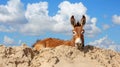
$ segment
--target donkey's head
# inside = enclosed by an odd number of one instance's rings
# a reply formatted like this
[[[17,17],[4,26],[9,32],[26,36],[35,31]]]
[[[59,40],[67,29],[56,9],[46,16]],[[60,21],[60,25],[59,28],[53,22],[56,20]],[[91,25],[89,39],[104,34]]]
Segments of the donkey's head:
[[[73,31],[72,29],[73,34],[73,38],[75,46],[75,47],[79,48],[84,47],[84,31],[83,26],[85,25],[86,21],[86,17],[83,15],[81,20],[77,22],[75,21],[74,16],[71,16],[70,22],[71,20],[71,24],[73,27]]]

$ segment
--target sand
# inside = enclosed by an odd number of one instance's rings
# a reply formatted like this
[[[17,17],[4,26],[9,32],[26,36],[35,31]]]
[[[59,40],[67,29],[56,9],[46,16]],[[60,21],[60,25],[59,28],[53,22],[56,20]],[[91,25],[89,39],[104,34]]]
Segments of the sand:
[[[89,45],[85,46],[83,50],[78,50],[77,48],[69,46],[66,46],[62,45],[55,48],[45,48],[39,51],[35,51],[31,48],[25,45],[12,47],[7,47],[3,45],[1,46],[0,47],[0,67],[120,67],[120,53],[110,50],[103,49],[92,46]]]

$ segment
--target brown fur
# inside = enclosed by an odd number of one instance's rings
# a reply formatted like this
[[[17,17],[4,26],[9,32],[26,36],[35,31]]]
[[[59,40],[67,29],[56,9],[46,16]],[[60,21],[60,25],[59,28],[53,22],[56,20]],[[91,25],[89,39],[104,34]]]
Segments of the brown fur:
[[[52,47],[52,48],[57,46],[62,45],[74,46],[74,45],[73,41],[66,41],[55,38],[47,38],[43,40],[41,40],[36,42],[33,46],[36,50],[39,50],[46,47]]]
[[[36,41],[36,42],[33,46],[34,49],[38,51],[43,48],[48,47],[54,48],[55,47],[61,45],[73,46],[74,47],[75,46],[75,42],[76,38],[80,38],[82,42],[82,48],[84,45],[84,36],[82,32],[84,32],[84,31],[83,27],[86,21],[86,19],[84,15],[83,16],[81,20],[81,21],[76,23],[75,18],[74,20],[74,16],[71,16],[70,22],[71,20],[71,25],[72,25],[74,29],[72,30],[77,34],[73,35],[73,38],[71,40],[67,41],[62,40],[55,38],[48,38],[41,40]]]

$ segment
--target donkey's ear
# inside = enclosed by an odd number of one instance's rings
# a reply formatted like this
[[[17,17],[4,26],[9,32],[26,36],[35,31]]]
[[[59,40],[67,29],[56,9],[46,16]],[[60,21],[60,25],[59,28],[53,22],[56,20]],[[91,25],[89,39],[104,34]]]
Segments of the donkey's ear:
[[[76,22],[73,15],[72,14],[70,21],[71,21],[71,25],[74,27],[76,24]]]
[[[85,15],[83,15],[81,20],[80,21],[81,26],[84,26],[86,22],[86,18]]]

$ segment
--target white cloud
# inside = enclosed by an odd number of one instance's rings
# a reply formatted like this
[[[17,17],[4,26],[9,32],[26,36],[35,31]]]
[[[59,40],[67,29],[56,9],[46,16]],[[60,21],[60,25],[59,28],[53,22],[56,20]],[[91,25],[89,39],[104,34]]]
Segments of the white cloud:
[[[103,24],[103,30],[106,30],[110,28],[111,27],[107,24]]]
[[[13,32],[17,30],[15,29],[14,28],[10,26],[0,25],[0,31],[3,32]]]
[[[80,19],[83,14],[87,16],[88,18],[89,16],[86,15],[87,9],[81,2],[79,3],[71,3],[67,1],[63,1],[65,2],[61,2],[59,6],[58,5],[59,9],[56,15],[51,17],[51,16],[48,15],[48,3],[46,2],[42,2],[30,4],[27,5],[27,9],[25,15],[28,21],[28,23],[22,26],[21,31],[22,33],[26,33],[32,35],[38,35],[46,31],[50,31],[60,33],[69,33],[71,31],[72,27],[70,23],[70,19],[71,15],[75,15],[75,19],[76,17],[77,21],[80,21]],[[96,26],[96,23],[97,19],[95,18],[90,19],[90,18],[87,21],[91,22],[91,25],[88,24],[90,23],[88,23],[86,27],[87,29],[87,26],[90,27],[91,27],[91,29],[87,31],[91,31],[92,32],[87,35],[90,36],[88,35],[93,36],[95,36],[93,35],[97,33],[101,30]]]
[[[24,9],[23,4],[19,1],[21,0],[9,0],[6,5],[0,5],[0,22],[2,23],[13,24],[24,23],[26,19],[25,20],[24,13]]]
[[[96,26],[97,18],[93,17],[94,18],[90,18],[89,15],[87,19],[88,19],[87,25],[86,23],[85,29],[86,31],[85,32],[86,36],[91,37],[93,37],[97,34],[101,32],[101,29],[100,29]]]
[[[118,24],[120,24],[120,16],[118,15],[113,15],[112,18],[113,23]]]
[[[3,40],[3,44],[7,46],[20,45],[23,43],[22,40],[14,40],[13,38],[6,36],[4,36]]]
[[[69,19],[72,14],[75,15],[80,18],[81,16],[81,15],[85,14],[86,10],[87,10],[82,3],[77,3],[73,4],[69,3],[71,2],[66,1],[62,2],[59,6],[60,10],[59,9],[56,15],[52,17],[48,15],[48,3],[46,2],[42,2],[30,4],[27,5],[27,9],[25,15],[28,21],[29,22],[21,27],[21,32],[26,33],[32,35],[38,35],[46,31],[49,31],[63,33],[69,33],[67,32],[71,30],[69,29],[73,29],[72,28],[69,21],[70,21]]]
[[[14,29],[14,27],[17,32],[20,32],[24,34],[31,35],[39,35],[46,32],[47,31],[48,31],[67,34],[71,32],[72,27],[70,23],[70,19],[71,15],[75,15],[75,19],[76,17],[77,21],[80,21],[80,19],[83,14],[86,15],[87,19],[87,22],[85,26],[86,31],[86,35],[89,37],[91,37],[96,36],[94,35],[100,32],[100,29],[96,26],[97,18],[94,17],[94,18],[91,17],[86,14],[87,10],[87,9],[81,2],[77,3],[70,3],[69,1],[65,1],[61,2],[58,6],[59,10],[58,10],[56,15],[52,16],[49,16],[48,6],[48,2],[43,2],[28,4],[26,7],[26,9],[24,9],[23,2],[22,4],[20,0],[9,0],[7,3],[7,5],[0,5],[0,22],[5,23],[7,23],[9,26],[9,23],[16,23],[16,25],[14,24],[11,25],[10,28],[6,26],[2,27],[2,28],[6,30],[6,29],[10,31],[13,31],[10,29]],[[4,32],[6,31],[2,30],[0,30]],[[26,22],[25,20],[27,20],[27,24]]]
[[[91,22],[95,24],[97,22],[97,18],[93,18],[92,17]]]
[[[120,48],[120,45],[116,44],[115,42],[111,40],[106,36],[102,38],[97,40],[96,40],[93,42],[87,43],[90,45],[91,45],[102,48],[114,50],[120,52],[120,49],[117,48]]]
[[[47,31],[51,31],[54,24],[52,23],[56,22],[51,18],[53,17],[48,16],[48,9],[47,11],[48,7],[48,3],[46,2],[38,2],[40,3],[29,4],[27,5],[27,9],[25,13],[25,15],[28,21],[28,23],[23,25],[22,27],[21,25],[20,31],[23,33],[30,35],[39,35],[44,32]]]
[[[4,44],[7,45],[12,45],[16,42],[13,41],[15,40],[7,36],[4,36]]]
[[[22,40],[19,40],[18,43],[20,46],[22,44]]]
[[[67,1],[63,1],[65,2],[60,3],[59,7],[58,5],[59,9],[56,15],[54,17],[53,15],[53,20],[57,21],[56,22],[56,24],[54,26],[53,31],[55,32],[59,32],[68,33],[69,30],[73,28],[72,27],[70,24],[70,19],[71,15],[74,15],[76,17],[77,21],[80,20],[81,16],[86,13],[87,9],[81,2],[79,3],[71,3]]]

